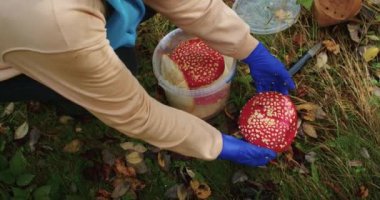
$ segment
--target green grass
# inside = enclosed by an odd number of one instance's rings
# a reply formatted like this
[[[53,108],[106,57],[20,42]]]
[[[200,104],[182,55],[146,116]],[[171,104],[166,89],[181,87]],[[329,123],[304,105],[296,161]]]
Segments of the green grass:
[[[204,181],[210,186],[212,193],[209,199],[243,199],[248,197],[252,199],[360,199],[359,188],[368,189],[368,199],[380,199],[380,122],[380,99],[369,92],[368,88],[379,82],[370,75],[378,60],[372,61],[372,67],[364,62],[356,51],[356,45],[350,39],[344,25],[338,25],[339,28],[318,28],[308,12],[303,11],[301,18],[293,27],[278,34],[257,37],[265,43],[276,56],[283,60],[287,54],[294,53],[293,62],[318,40],[333,39],[341,45],[342,52],[338,55],[329,54],[329,64],[332,68],[320,70],[314,67],[315,59],[307,64],[300,74],[294,77],[298,87],[306,89],[306,94],[291,93],[295,103],[312,102],[321,106],[328,116],[324,119],[312,122],[317,128],[319,138],[312,138],[300,133],[293,144],[293,153],[284,153],[273,163],[264,168],[251,168],[238,165],[225,161],[203,161],[172,154],[168,172],[161,169],[157,160],[157,154],[151,149],[144,154],[148,169],[147,173],[136,176],[146,184],[144,189],[137,192],[139,199],[164,199],[165,192],[174,185],[189,182],[181,177],[181,169],[187,168],[195,173],[196,179]],[[125,153],[118,145],[126,141],[139,141],[123,136],[94,118],[76,118],[65,125],[60,123],[56,105],[43,103],[37,111],[31,111],[28,102],[15,103],[15,110],[11,115],[0,118],[1,129],[0,134],[0,172],[8,167],[10,161],[17,151],[21,151],[27,162],[25,171],[36,176],[27,186],[19,186],[15,183],[5,183],[0,180],[0,199],[10,199],[13,194],[12,188],[18,188],[28,193],[30,200],[37,188],[46,185],[50,187],[49,199],[94,199],[99,189],[104,189],[112,193],[113,188],[109,181],[103,179],[104,172],[102,156],[102,151],[106,149],[118,157],[123,157]],[[150,94],[161,102],[167,103],[152,71],[151,56],[158,40],[175,27],[159,15],[140,26],[138,47],[141,68],[137,78]],[[228,116],[224,111],[208,122],[223,132],[234,134],[238,133],[236,122],[240,109],[255,92],[245,66],[240,63],[232,84],[231,95],[227,108]],[[30,128],[35,127],[41,131],[41,137],[36,146],[36,150],[32,152],[28,144],[29,136],[17,141],[12,138],[15,130],[23,121],[28,121]],[[63,152],[63,147],[74,139],[78,139],[84,143],[78,152],[72,154]],[[301,46],[294,45],[290,39],[296,33],[306,34],[307,42]],[[234,174],[239,171],[247,175],[248,181],[233,184],[231,180]],[[315,152],[315,161],[311,164],[304,157],[311,152]],[[133,199],[131,195],[125,195],[120,199]],[[1,113],[7,104],[0,104]],[[368,152],[369,158],[362,154],[364,150]],[[370,28],[376,31],[377,23]],[[75,131],[80,126],[81,132]]]

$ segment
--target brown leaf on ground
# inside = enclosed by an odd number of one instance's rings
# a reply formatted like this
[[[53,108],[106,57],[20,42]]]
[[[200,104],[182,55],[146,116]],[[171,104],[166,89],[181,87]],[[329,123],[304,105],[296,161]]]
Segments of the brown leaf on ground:
[[[325,46],[328,51],[334,53],[336,56],[339,52],[340,54],[340,45],[338,44],[336,44],[336,42],[332,40],[325,40],[322,42],[324,46]]]
[[[190,185],[196,195],[198,199],[207,199],[211,194],[211,190],[209,186],[207,184],[203,183],[198,183],[200,182],[196,180],[192,180],[190,183]]]
[[[367,198],[369,196],[369,192],[368,188],[362,185],[362,187],[361,185],[357,193],[357,196],[363,199]]]
[[[4,124],[0,123],[0,134],[5,134],[9,128],[10,127],[6,127],[2,125]]]
[[[138,191],[144,189],[146,185],[141,181],[135,178],[128,178],[127,180],[130,184],[132,190],[134,191]]]
[[[102,172],[102,176],[103,180],[107,181],[110,180],[110,177],[112,169],[110,165],[106,164],[103,164]]]
[[[132,167],[128,167],[126,166],[124,161],[120,158],[115,160],[114,169],[115,173],[120,176],[129,177],[134,177],[136,176],[136,172],[135,171]]]
[[[169,154],[165,151],[160,151],[157,156],[159,166],[165,171],[168,171],[170,167],[171,159]]]
[[[296,96],[300,98],[307,96],[309,93],[309,88],[305,86],[301,85],[300,85],[295,92],[296,92]]]
[[[288,167],[292,168],[300,166],[300,163],[295,160],[294,156],[294,152],[292,147],[291,147],[286,151],[284,152],[285,158],[286,164],[287,162]]]
[[[110,199],[111,195],[111,193],[104,189],[99,189],[97,192],[96,196],[96,200],[104,200],[108,199],[106,200]]]
[[[25,137],[29,131],[29,125],[27,121],[26,121],[23,123],[15,130],[14,137],[15,140],[21,139]]]
[[[64,148],[63,149],[64,152],[70,153],[74,153],[78,152],[83,144],[79,139],[75,139],[70,142],[71,143],[66,144]]]
[[[123,195],[127,193],[127,192],[131,187],[131,186],[128,181],[122,180],[124,181],[119,181],[116,183],[114,183],[114,190],[112,192],[111,196],[113,199],[122,197]]]
[[[303,104],[297,105],[296,106],[297,111],[300,113],[302,119],[309,121],[315,121],[315,119],[323,119],[326,117],[326,113],[323,111],[321,107],[315,104],[311,103],[308,102]]]
[[[361,29],[359,24],[347,24],[347,29],[348,27],[349,34],[352,40],[357,43],[360,43],[360,35]]]
[[[296,33],[294,34],[292,39],[294,44],[298,45],[299,46],[303,46],[307,40],[306,35],[303,33],[297,32],[299,33]]]
[[[305,134],[313,138],[318,138],[317,132],[316,131],[313,125],[309,123],[305,122],[303,122],[302,125],[302,129]]]

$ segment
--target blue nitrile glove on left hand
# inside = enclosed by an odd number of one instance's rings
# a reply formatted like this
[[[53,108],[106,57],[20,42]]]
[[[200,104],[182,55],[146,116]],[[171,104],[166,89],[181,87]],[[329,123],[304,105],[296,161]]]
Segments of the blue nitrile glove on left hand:
[[[228,160],[237,163],[250,166],[261,166],[266,165],[270,161],[276,158],[276,153],[269,149],[256,146],[242,140],[236,138],[230,135],[222,134],[223,145],[222,150],[217,159]]]
[[[251,53],[248,57],[242,60],[244,63],[248,64],[250,69],[250,73],[255,82],[257,92],[276,91],[284,94],[288,94],[288,91],[295,89],[295,85],[290,75],[284,65],[275,57],[270,53],[262,43],[259,43],[258,45]]]

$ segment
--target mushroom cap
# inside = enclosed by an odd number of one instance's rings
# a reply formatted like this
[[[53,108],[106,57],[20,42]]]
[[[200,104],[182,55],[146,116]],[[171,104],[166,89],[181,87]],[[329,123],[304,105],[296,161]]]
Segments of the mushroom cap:
[[[238,124],[241,133],[247,141],[255,145],[271,149],[277,152],[281,152],[287,149],[291,144],[297,133],[297,112],[295,106],[289,97],[277,92],[263,92],[265,93],[260,93],[249,100],[242,109],[240,115]]]
[[[208,85],[218,79],[223,73],[225,68],[223,56],[218,52],[214,50],[208,46],[200,39],[196,38],[197,39],[192,39],[181,42],[173,51],[170,55],[170,58],[176,63],[177,63],[185,78],[188,84],[189,88],[193,89]]]

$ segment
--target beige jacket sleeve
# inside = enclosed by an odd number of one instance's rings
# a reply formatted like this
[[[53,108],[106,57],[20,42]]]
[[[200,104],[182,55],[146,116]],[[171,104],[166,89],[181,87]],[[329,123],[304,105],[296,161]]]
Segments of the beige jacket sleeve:
[[[239,59],[243,59],[247,57],[257,45],[258,41],[253,37],[250,34],[249,26],[230,8],[221,0],[145,0],[145,3],[166,17],[172,22],[186,32],[199,37],[206,41],[210,46],[223,54]]]
[[[215,159],[222,150],[222,135],[218,130],[199,118],[177,109],[165,105],[152,98],[148,94],[117,56],[106,38],[105,21],[104,16],[101,12],[101,1],[87,0],[42,1],[38,0],[14,0],[10,1],[0,1],[0,27],[9,32],[0,34],[0,58],[15,69],[47,86],[68,99],[85,108],[106,124],[122,133],[131,137],[140,139],[158,147],[176,152],[185,155],[208,160]],[[17,8],[18,12],[13,12]]]

